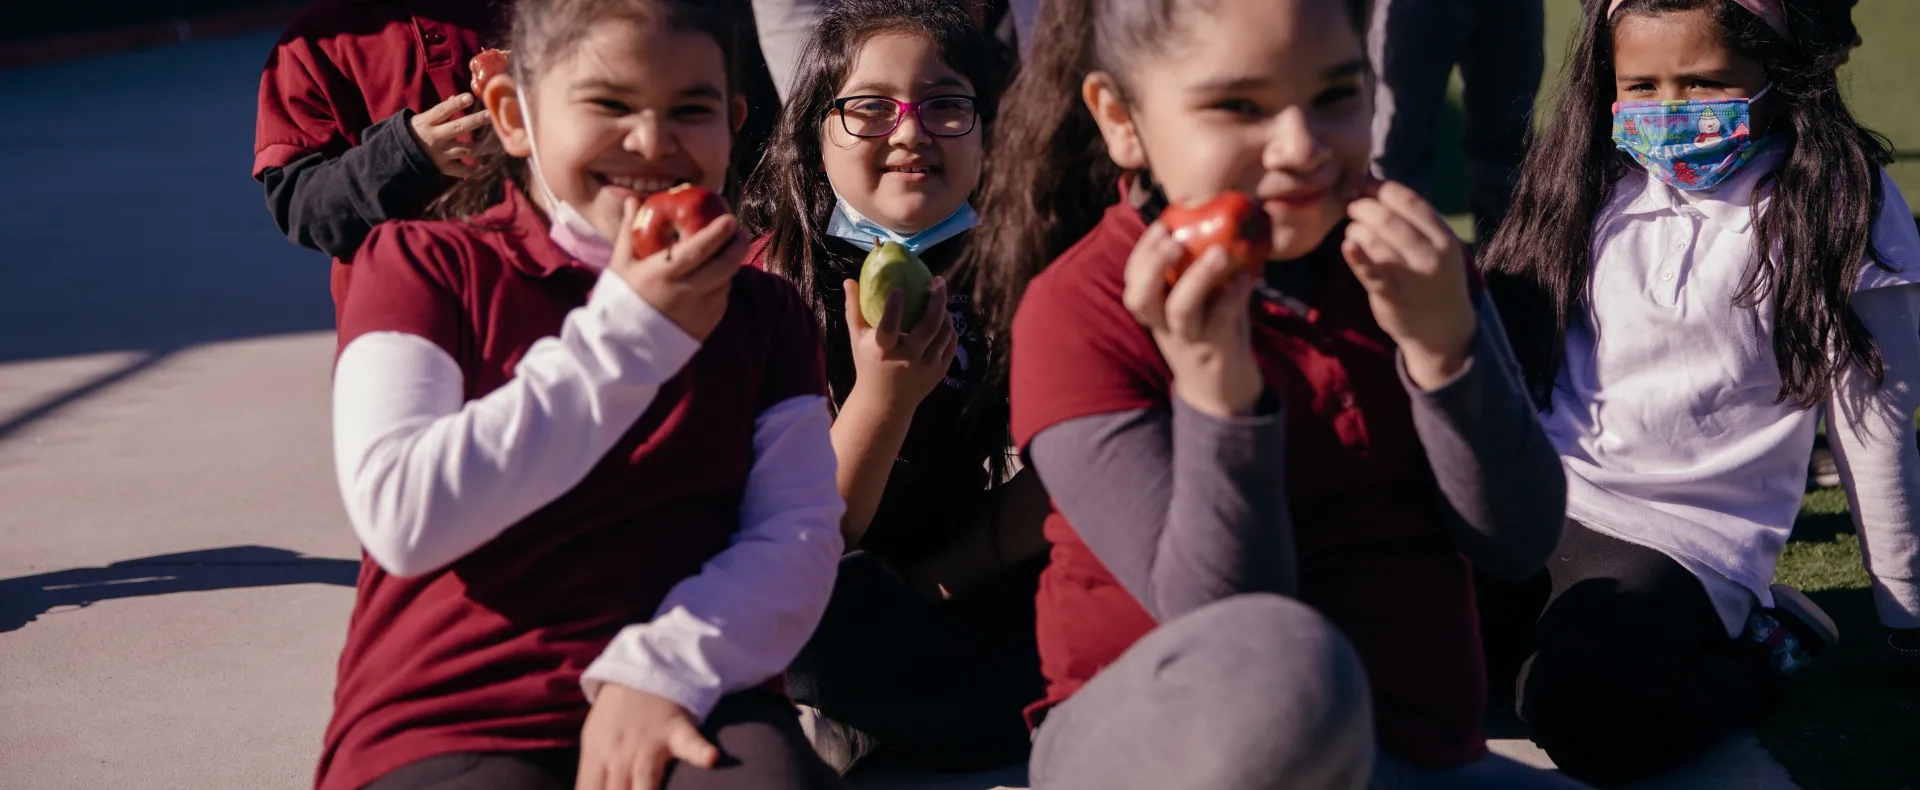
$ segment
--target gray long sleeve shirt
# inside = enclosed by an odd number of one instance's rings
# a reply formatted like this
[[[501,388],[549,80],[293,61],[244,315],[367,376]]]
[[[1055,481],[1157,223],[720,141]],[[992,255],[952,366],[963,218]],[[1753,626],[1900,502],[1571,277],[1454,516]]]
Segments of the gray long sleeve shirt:
[[[1040,431],[1031,444],[1031,458],[1057,507],[1119,583],[1161,623],[1229,595],[1252,592],[1296,595],[1298,575],[1286,486],[1284,408],[1270,393],[1252,416],[1223,420],[1204,415],[1174,398],[1172,411],[1137,409],[1072,419]],[[1410,398],[1414,425],[1441,496],[1441,519],[1457,548],[1478,566],[1501,577],[1520,577],[1539,569],[1557,541],[1564,519],[1565,483],[1558,457],[1538,423],[1491,302],[1482,293],[1474,301],[1480,324],[1465,369],[1430,393],[1412,384],[1399,361],[1400,379]]]

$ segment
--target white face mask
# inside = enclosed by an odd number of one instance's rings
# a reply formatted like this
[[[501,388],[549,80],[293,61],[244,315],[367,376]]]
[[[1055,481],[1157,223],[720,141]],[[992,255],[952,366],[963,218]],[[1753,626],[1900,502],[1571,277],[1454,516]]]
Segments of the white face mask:
[[[546,202],[550,219],[550,236],[557,246],[584,264],[596,270],[604,270],[610,263],[613,245],[593,224],[568,203],[557,198],[546,183],[541,170],[528,103],[517,81],[515,89],[522,121],[525,126],[529,145],[532,179]]]

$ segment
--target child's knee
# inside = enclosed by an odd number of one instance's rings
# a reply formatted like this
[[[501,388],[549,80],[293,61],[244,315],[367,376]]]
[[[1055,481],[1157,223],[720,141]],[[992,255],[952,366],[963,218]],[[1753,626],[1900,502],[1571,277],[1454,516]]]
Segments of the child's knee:
[[[1359,657],[1338,629],[1317,611],[1292,599],[1271,595],[1241,595],[1210,604],[1162,627],[1174,629],[1182,648],[1163,657],[1157,673],[1162,682],[1171,683],[1194,715],[1174,725],[1208,730],[1208,737],[1195,740],[1211,752],[1206,762],[1223,766],[1257,767],[1255,775],[1296,777],[1301,786],[1333,786],[1371,762],[1374,746],[1370,694]]]

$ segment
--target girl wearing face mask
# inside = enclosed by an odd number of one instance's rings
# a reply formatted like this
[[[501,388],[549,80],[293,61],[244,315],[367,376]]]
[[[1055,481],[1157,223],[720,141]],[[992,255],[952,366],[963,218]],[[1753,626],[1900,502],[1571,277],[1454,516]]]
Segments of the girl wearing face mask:
[[[1468,563],[1516,579],[1538,570],[1561,530],[1563,479],[1514,369],[1501,328],[1447,225],[1408,187],[1367,181],[1370,114],[1363,0],[1065,0],[1045,4],[1033,56],[1008,92],[983,211],[982,272],[1002,316],[1012,311],[1012,432],[1058,508],[1045,525],[1054,550],[1038,596],[1040,647],[1049,690],[1029,714],[1038,725],[1031,771],[1036,788],[1461,787],[1567,786],[1566,781],[1487,753],[1480,727],[1485,692]],[[1203,202],[1228,189],[1250,196],[1271,216],[1272,254],[1255,276],[1232,267],[1221,248],[1209,249],[1168,289],[1165,273],[1182,254],[1155,209]]]
[[[1045,550],[1039,528],[1046,502],[1031,471],[1007,477],[1006,389],[991,373],[999,351],[956,264],[970,245],[978,218],[970,201],[981,179],[984,139],[995,115],[999,68],[962,4],[953,0],[850,0],[829,5],[810,42],[769,152],[750,185],[741,217],[761,240],[750,261],[797,284],[822,330],[840,491],[849,506],[840,526],[850,549],[820,629],[787,676],[821,753],[842,769],[879,745],[922,767],[954,771],[995,767],[1024,761],[1030,744],[1020,710],[1041,694],[1031,598]],[[902,324],[902,294],[897,293],[874,326],[861,316],[854,280],[877,238],[912,249],[935,273],[928,309],[916,326]]]
[[[340,490],[366,554],[316,783],[317,788],[810,788],[842,786],[814,754],[774,682],[815,626],[828,598],[842,539],[814,322],[786,282],[741,266],[749,241],[728,216],[642,260],[628,253],[637,200],[681,182],[724,189],[732,134],[745,113],[729,78],[730,24],[706,5],[672,0],[519,0],[512,15],[512,73],[489,84],[482,95],[494,124],[477,171],[435,206],[442,219],[380,225],[360,252],[342,320],[334,390],[334,443]]]
[[[1855,122],[1834,80],[1845,50],[1821,43],[1816,14],[1795,0],[1612,0],[1591,5],[1584,38],[1567,66],[1563,103],[1524,169],[1515,213],[1485,251],[1488,274],[1541,417],[1568,473],[1568,526],[1546,569],[1551,598],[1534,626],[1535,651],[1518,681],[1519,713],[1562,770],[1598,781],[1628,781],[1670,770],[1773,704],[1782,679],[1839,636],[1831,620],[1798,591],[1769,583],[1802,499],[1804,470],[1822,404],[1886,632],[1867,635],[1912,662],[1920,653],[1920,540],[1915,528],[1920,479],[1912,418],[1920,396],[1920,240],[1903,197],[1882,168],[1891,158],[1885,140]]]

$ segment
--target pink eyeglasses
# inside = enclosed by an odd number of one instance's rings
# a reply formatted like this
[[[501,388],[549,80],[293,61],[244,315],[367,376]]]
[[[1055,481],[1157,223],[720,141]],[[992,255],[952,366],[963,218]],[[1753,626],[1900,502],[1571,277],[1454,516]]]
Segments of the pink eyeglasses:
[[[974,97],[963,95],[942,95],[928,98],[919,102],[905,102],[884,96],[852,96],[832,100],[831,107],[840,116],[843,127],[848,134],[862,138],[886,137],[892,134],[906,115],[914,114],[927,134],[943,137],[964,136],[973,130],[977,117]]]

